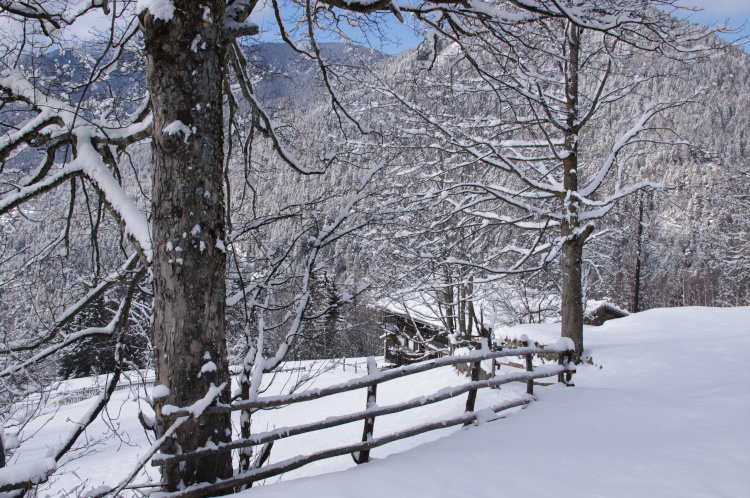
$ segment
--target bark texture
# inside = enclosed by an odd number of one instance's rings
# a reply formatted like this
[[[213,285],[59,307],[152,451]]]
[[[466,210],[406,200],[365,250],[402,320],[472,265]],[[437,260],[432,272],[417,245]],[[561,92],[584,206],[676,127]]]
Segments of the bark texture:
[[[636,259],[634,280],[633,305],[632,310],[634,313],[639,311],[640,307],[640,294],[641,266],[643,242],[643,218],[644,210],[642,194],[639,194],[639,211],[636,244],[637,242],[636,253]]]
[[[157,382],[169,387],[169,396],[156,400],[157,436],[161,436],[170,424],[162,418],[163,405],[188,406],[207,395],[211,387],[227,383],[218,401],[229,402],[229,379],[225,335],[225,220],[222,170],[224,157],[223,146],[222,88],[224,73],[221,25],[225,2],[221,0],[186,1],[174,0],[174,14],[167,21],[155,17],[148,10],[139,15],[147,56],[147,80],[154,120],[152,147],[154,175],[152,208],[153,230],[154,323],[153,336]],[[232,476],[230,454],[164,466],[162,479],[165,490],[169,491],[198,482],[210,482]],[[201,417],[185,423],[175,439],[170,439],[162,450],[167,453],[186,452],[205,445],[208,440],[217,443],[231,440],[230,418],[226,414]]]
[[[576,360],[581,357],[583,350],[583,312],[582,271],[582,253],[583,243],[578,239],[564,242],[562,250],[562,301],[561,305],[562,337],[568,337],[574,341]]]
[[[582,251],[584,242],[592,230],[592,226],[581,227],[579,218],[578,175],[578,150],[580,126],[579,105],[579,62],[581,29],[569,23],[567,30],[567,37],[566,106],[567,112],[565,133],[565,149],[566,155],[563,161],[565,195],[562,199],[563,209],[563,220],[561,226],[561,234],[564,240],[562,248],[562,273],[561,336],[571,338],[575,345],[575,355],[578,360],[583,352],[583,303],[582,278]]]

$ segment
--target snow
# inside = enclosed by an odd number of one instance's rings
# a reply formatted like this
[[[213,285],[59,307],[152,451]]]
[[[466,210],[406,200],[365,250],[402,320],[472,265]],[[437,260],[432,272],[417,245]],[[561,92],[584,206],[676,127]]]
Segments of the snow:
[[[204,410],[213,403],[227,386],[226,381],[218,386],[212,384],[205,396],[188,407],[187,410],[194,418],[200,417]],[[162,412],[163,416],[168,416],[174,413],[179,408],[172,405],[164,405]]]
[[[544,344],[555,344],[560,339],[561,327],[561,323],[545,323],[541,324],[525,324],[512,327],[502,327],[498,326],[494,331],[494,336],[495,340],[509,339],[511,340],[515,339],[522,341],[522,337],[525,335],[532,340]],[[585,326],[584,335],[585,341],[587,338],[586,332],[590,329]]]
[[[10,465],[0,469],[0,488],[29,482],[36,484],[41,483],[46,481],[48,476],[56,469],[56,461],[52,458],[46,457],[22,463],[24,464]]]
[[[199,32],[194,39],[191,44],[191,49],[192,51],[197,53],[199,45],[201,40],[201,36]]]
[[[168,396],[170,392],[169,388],[162,384],[161,384],[154,386],[154,387],[152,391],[152,398],[155,399],[163,398]]]
[[[107,493],[112,489],[108,486],[100,486],[98,487],[85,492],[81,495],[81,498],[88,498],[100,495],[101,494]]]
[[[564,351],[569,350],[571,351],[575,349],[574,341],[570,338],[566,337],[560,337],[555,344],[556,349]]]
[[[177,120],[172,122],[163,128],[163,133],[167,135],[177,135],[181,133],[184,135],[184,142],[187,143],[189,136],[196,130],[192,129],[179,120]]]
[[[162,20],[166,22],[170,21],[174,15],[175,7],[172,0],[138,0],[136,10],[136,15],[148,9],[150,13],[154,18]]]
[[[203,365],[201,369],[201,373],[214,372],[218,369],[217,368],[216,364],[212,361],[210,361]]]
[[[343,472],[260,487],[238,494],[242,498],[298,496],[377,497],[384,493],[383,484],[408,496],[472,496],[500,490],[510,496],[547,491],[563,497],[597,496],[616,497],[649,496],[703,497],[707,496],[750,497],[750,382],[750,326],[750,308],[720,309],[705,308],[655,309],[586,329],[588,351],[595,365],[579,364],[574,388],[535,389],[539,401],[523,411],[500,420],[457,431],[450,436]],[[533,340],[548,336],[547,326],[521,327]]]
[[[536,401],[526,409],[492,415],[486,408],[524,396],[526,384],[515,382],[498,389],[480,389],[476,404],[479,422],[467,428],[443,429],[372,449],[371,462],[357,467],[348,455],[310,464],[237,495],[241,498],[303,496],[383,496],[384,485],[404,496],[466,496],[491,493],[520,494],[553,492],[562,497],[694,496],[750,497],[750,417],[750,309],[679,308],[650,310],[585,329],[586,352],[593,364],[581,363],[572,379],[576,387],[535,387]],[[124,444],[116,437],[105,438],[106,424],[98,419],[86,432],[91,441],[100,440],[96,452],[60,462],[59,476],[44,486],[42,495],[65,496],[83,480],[88,480],[87,489],[119,482],[152,447],[137,419],[139,403],[131,393],[114,392],[111,413],[129,444]],[[253,429],[256,434],[365,410],[367,390],[363,389],[253,414]],[[21,436],[22,445],[9,464],[21,463],[44,457],[48,447],[55,447],[93,400],[70,405],[29,424]],[[440,368],[378,384],[377,405],[382,407],[415,399],[467,382],[451,368]],[[361,440],[362,421],[280,440],[274,444],[270,463]],[[423,423],[462,415],[466,396],[376,418],[374,439]],[[508,337],[518,338],[525,333],[531,341],[561,345],[559,324],[535,324],[502,329]],[[306,388],[319,389],[365,377],[366,359],[361,358],[359,371],[329,369]],[[321,367],[305,361],[306,370],[279,372],[264,397],[284,394],[283,387]],[[154,479],[158,479],[158,470],[147,465],[143,469]],[[141,401],[140,409],[149,417],[152,409]],[[222,387],[203,398],[210,402]],[[503,364],[500,373],[515,371]],[[233,420],[236,425],[241,414],[235,412]]]

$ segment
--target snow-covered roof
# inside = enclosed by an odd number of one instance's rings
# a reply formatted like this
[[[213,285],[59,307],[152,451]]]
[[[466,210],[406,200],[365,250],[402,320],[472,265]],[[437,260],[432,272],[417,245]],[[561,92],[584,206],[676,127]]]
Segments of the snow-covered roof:
[[[630,315],[630,312],[619,307],[605,300],[588,300],[586,306],[585,315],[591,315],[601,310],[605,309],[613,312],[622,316],[626,316]]]

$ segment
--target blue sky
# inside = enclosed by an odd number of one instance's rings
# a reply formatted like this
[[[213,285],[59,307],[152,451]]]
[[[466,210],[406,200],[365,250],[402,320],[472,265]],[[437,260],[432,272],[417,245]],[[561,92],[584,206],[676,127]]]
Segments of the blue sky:
[[[687,6],[700,7],[703,11],[691,14],[690,19],[699,23],[710,26],[720,24],[726,24],[731,27],[739,28],[736,32],[721,34],[726,40],[732,41],[738,38],[750,38],[750,0],[681,0],[680,4]],[[391,40],[379,46],[372,38],[368,43],[387,53],[393,54],[416,45],[420,42],[421,38],[405,26],[401,25],[392,15],[385,15],[388,20],[387,31]],[[276,32],[275,22],[270,8],[266,4],[260,11],[256,11],[250,18],[267,29],[267,32],[259,37],[262,41],[280,41]],[[97,25],[101,25],[101,13],[93,13],[86,16],[75,25],[75,33],[86,39],[88,30]],[[745,51],[750,53],[750,43],[746,43],[744,47]]]
[[[750,37],[750,0],[683,0],[684,4],[703,8],[703,11],[694,14],[690,17],[694,21],[706,25],[726,24],[734,28],[739,28],[737,32],[722,34],[721,36],[730,42],[738,38],[746,38]],[[746,52],[750,52],[750,44],[745,44],[744,48]]]
[[[733,28],[739,28],[735,32],[720,34],[726,41],[734,41],[739,38],[750,38],[750,0],[682,0],[681,5],[702,8],[702,11],[690,14],[689,18],[695,22],[710,26],[725,24]],[[389,16],[388,29],[390,41],[386,41],[383,45],[375,47],[387,53],[393,54],[421,43],[421,38],[405,26],[400,24],[393,16]],[[275,21],[270,9],[266,6],[251,17],[269,32],[260,36],[264,41],[279,41],[275,27]],[[744,50],[750,52],[750,42],[744,45]],[[374,40],[369,40],[372,45]]]

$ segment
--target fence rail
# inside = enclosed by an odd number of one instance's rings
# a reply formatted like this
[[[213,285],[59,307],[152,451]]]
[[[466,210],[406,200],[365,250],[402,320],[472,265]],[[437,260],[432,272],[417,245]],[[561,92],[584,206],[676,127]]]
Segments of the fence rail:
[[[71,404],[86,400],[99,395],[102,391],[102,386],[91,386],[68,391],[64,391],[58,394],[60,398],[59,404]],[[135,389],[154,386],[154,380],[145,380],[147,381],[140,380],[124,382],[116,386],[115,391]]]
[[[525,405],[533,401],[534,379],[557,377],[558,381],[570,386],[575,367],[571,362],[572,353],[567,344],[543,347],[530,346],[527,340],[522,347],[495,351],[485,350],[475,351],[463,356],[447,356],[386,371],[378,371],[373,358],[368,362],[368,374],[343,384],[286,395],[261,398],[207,408],[204,413],[226,413],[234,411],[277,407],[366,388],[365,410],[306,424],[276,429],[218,445],[213,445],[180,455],[160,454],[152,457],[151,466],[161,466],[257,445],[271,444],[276,440],[364,420],[362,441],[292,458],[262,467],[248,470],[231,478],[213,483],[201,483],[180,491],[159,494],[164,498],[200,498],[294,470],[315,461],[348,454],[359,464],[368,462],[370,450],[388,443],[434,430],[473,422],[479,416],[474,407],[478,389],[497,387],[507,383],[521,381],[527,383],[527,393],[514,400],[507,401],[487,408],[495,413],[514,407]],[[441,367],[465,363],[472,364],[471,380],[462,385],[392,405],[380,406],[376,404],[377,386],[384,382]],[[466,410],[462,415],[425,424],[376,438],[373,433],[376,417],[400,412],[450,399],[468,392]],[[478,380],[481,361],[510,356],[524,356],[526,360],[525,370],[484,380]],[[558,354],[558,363],[533,367],[531,357],[535,355]],[[190,415],[189,410],[174,410],[165,418],[170,420]]]
[[[64,391],[58,394],[60,398],[59,404],[71,404],[86,400],[99,395],[102,390],[102,386],[92,386],[68,391]],[[154,387],[155,383],[154,379],[140,379],[119,383],[115,389],[115,391]],[[308,369],[304,366],[280,369],[275,372],[299,371]],[[233,377],[241,374],[241,367],[234,367],[230,373]],[[344,367],[349,366],[357,370],[357,363],[346,363],[345,359],[342,359]]]

